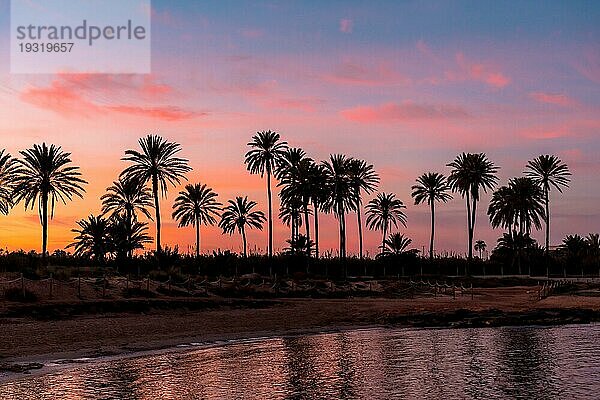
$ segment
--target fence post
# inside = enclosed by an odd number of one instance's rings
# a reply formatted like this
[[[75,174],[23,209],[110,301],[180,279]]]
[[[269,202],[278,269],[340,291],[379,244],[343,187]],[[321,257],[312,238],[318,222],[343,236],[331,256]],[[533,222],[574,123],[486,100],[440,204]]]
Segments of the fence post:
[[[473,288],[473,284],[471,282],[471,289],[470,287],[471,291],[471,298],[473,301],[474,297]]]
[[[187,284],[188,294],[192,293],[191,292],[191,277],[188,273],[188,279]]]
[[[456,288],[454,282],[452,288],[453,295],[453,299],[456,299]]]
[[[79,274],[78,279],[78,297],[81,298],[81,277]]]
[[[106,284],[107,282],[106,277],[107,276],[103,275],[103,290],[102,297],[104,298],[106,294]]]
[[[50,273],[49,283],[50,287],[49,285],[50,298],[54,297],[53,296],[53,275],[54,274]]]
[[[22,272],[21,275],[21,286],[23,298],[25,298],[26,295],[25,291],[25,287],[24,276]]]
[[[126,290],[129,290],[129,286],[130,274],[128,273],[126,280]]]
[[[148,291],[150,291],[150,277],[148,274],[147,278],[147,282],[146,289]]]

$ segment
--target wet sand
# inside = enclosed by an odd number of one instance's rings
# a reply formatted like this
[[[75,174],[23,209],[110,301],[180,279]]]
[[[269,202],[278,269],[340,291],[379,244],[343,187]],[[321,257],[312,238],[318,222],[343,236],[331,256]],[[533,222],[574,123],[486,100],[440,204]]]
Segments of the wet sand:
[[[225,302],[214,304],[214,300],[188,300],[202,305],[180,309],[150,308],[143,313],[117,312],[69,316],[63,319],[41,320],[25,316],[0,318],[0,363],[4,368],[21,363],[62,358],[93,357],[159,349],[192,342],[206,342],[245,338],[295,334],[374,326],[492,326],[497,325],[579,323],[600,321],[600,297],[589,297],[565,295],[554,296],[538,301],[533,294],[535,287],[519,287],[475,289],[474,299],[469,295],[459,296],[455,299],[451,296],[425,297],[410,299],[354,298],[348,299],[284,299],[255,301],[241,300],[234,303]],[[50,304],[59,308],[62,304]]]

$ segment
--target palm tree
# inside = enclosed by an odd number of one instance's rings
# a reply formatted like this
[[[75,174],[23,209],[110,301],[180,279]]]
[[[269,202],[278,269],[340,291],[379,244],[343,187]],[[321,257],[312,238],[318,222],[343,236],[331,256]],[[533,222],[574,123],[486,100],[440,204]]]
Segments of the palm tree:
[[[299,202],[305,219],[304,223],[307,238],[310,240],[309,206],[312,194],[311,192],[312,188],[310,178],[311,169],[314,164],[313,160],[305,156],[305,152],[301,149],[297,148],[291,148],[286,150],[281,160],[277,169],[277,177],[281,182],[277,185],[282,187],[280,194],[282,202]]]
[[[3,148],[0,152],[0,213],[8,216],[8,214],[13,205],[13,190],[17,161],[8,153]]]
[[[129,226],[133,226],[138,217],[139,212],[151,220],[153,219],[148,209],[154,207],[151,193],[144,183],[134,178],[128,178],[120,177],[118,180],[113,182],[113,185],[107,188],[107,193],[101,196],[102,206],[102,211],[104,215],[111,213],[111,219],[121,216],[126,220]],[[130,259],[133,255],[132,250],[128,255]]]
[[[295,197],[282,197],[281,205],[280,210],[279,217],[285,225],[291,228],[290,242],[292,243],[292,247],[294,247],[294,243],[299,235],[299,228],[302,224],[301,205],[302,207],[301,200]]]
[[[54,215],[55,202],[60,201],[64,204],[75,196],[82,198],[85,191],[82,185],[88,183],[81,178],[78,166],[71,165],[70,153],[63,152],[60,146],[42,144],[36,144],[31,148],[20,152],[23,158],[17,160],[18,165],[15,174],[14,198],[16,202],[24,201],[25,208],[33,209],[37,205],[42,227],[42,256],[45,264],[47,253],[48,227],[48,207],[50,201],[50,220]]]
[[[486,250],[487,246],[486,242],[483,240],[478,240],[475,242],[474,249],[474,250],[479,252],[479,258],[483,260],[483,252]]]
[[[280,141],[280,135],[270,130],[259,132],[252,137],[252,141],[248,145],[252,149],[245,154],[245,162],[251,174],[260,174],[262,178],[266,173],[268,205],[268,255],[272,258],[273,248],[273,231],[272,208],[271,177],[277,165],[283,156],[287,146],[286,141]]]
[[[110,240],[117,260],[131,258],[135,250],[139,250],[144,249],[144,244],[152,242],[152,238],[147,234],[148,228],[148,223],[136,221],[131,222],[125,217],[121,215],[117,215],[111,218],[109,229]],[[138,275],[140,275],[140,265],[138,262]]]
[[[455,160],[446,166],[453,168],[448,179],[448,183],[454,192],[460,193],[462,197],[466,199],[468,230],[468,260],[472,259],[474,229],[475,227],[477,204],[480,198],[480,190],[486,191],[494,187],[498,180],[496,174],[499,168],[489,161],[484,153],[463,153],[457,156]]]
[[[383,254],[387,253],[397,255],[404,253],[408,247],[412,242],[411,238],[406,237],[398,232],[392,234],[387,238],[383,241],[382,246]]]
[[[101,196],[103,216],[111,212],[111,217],[115,217],[122,214],[130,223],[137,220],[137,214],[141,213],[152,221],[151,213],[147,210],[153,207],[153,199],[149,190],[144,183],[136,179],[128,179],[121,177],[112,183],[114,184],[106,189],[107,193]]]
[[[549,204],[549,193],[552,186],[562,193],[562,189],[569,187],[570,177],[571,174],[567,165],[560,160],[556,155],[541,155],[527,163],[525,175],[533,179],[541,185],[544,192],[545,210],[545,223],[546,227],[545,236],[545,250],[547,255],[549,250],[550,219]]]
[[[376,198],[371,200],[366,207],[367,220],[366,221],[368,228],[372,230],[382,230],[382,246],[381,244],[382,253],[385,248],[385,242],[388,230],[393,226],[398,228],[398,223],[401,223],[406,228],[406,214],[401,210],[406,208],[402,201],[396,198],[395,194],[379,193]]]
[[[179,227],[184,227],[190,224],[196,228],[196,257],[200,256],[200,225],[213,225],[217,222],[215,216],[219,216],[220,208],[222,204],[216,200],[217,194],[209,187],[205,184],[196,183],[195,185],[190,184],[186,185],[184,190],[180,192],[174,203],[172,217],[179,222]]]
[[[138,142],[142,151],[132,150],[126,150],[126,156],[121,160],[128,161],[133,163],[122,172],[121,176],[127,179],[134,179],[145,185],[151,181],[152,194],[154,201],[156,229],[156,250],[159,254],[161,250],[161,223],[159,199],[159,192],[165,198],[169,185],[174,186],[181,183],[181,179],[186,179],[185,174],[193,169],[187,164],[188,160],[174,156],[181,150],[180,144],[173,142],[169,142],[157,135],[149,135],[144,138],[140,138]]]
[[[327,184],[329,196],[323,205],[323,209],[327,212],[333,212],[339,223],[340,258],[344,259],[346,256],[346,225],[345,216],[347,212],[353,210],[357,204],[356,193],[353,188],[349,173],[351,159],[342,154],[330,155],[330,160],[323,162],[324,171],[327,175]]]
[[[600,234],[596,233],[589,233],[587,237],[586,236],[586,241],[588,245],[590,258],[598,264],[599,270],[599,276],[600,274]]]
[[[568,235],[563,239],[562,243],[559,248],[566,253],[567,258],[567,262],[563,270],[563,276],[566,277],[566,265],[581,265],[581,275],[583,276],[584,273],[583,268],[583,258],[589,250],[589,244],[587,240],[578,234]]]
[[[236,231],[241,233],[243,241],[243,253],[244,257],[247,257],[247,251],[246,228],[251,229],[255,228],[261,230],[264,222],[266,219],[262,211],[253,211],[253,208],[258,204],[254,201],[249,201],[247,197],[237,196],[235,200],[229,200],[228,205],[224,207],[219,226],[223,229],[223,233],[227,233],[231,235]]]
[[[110,237],[110,227],[109,220],[105,219],[102,215],[97,216],[91,215],[86,219],[83,219],[77,222],[79,229],[72,229],[72,232],[78,233],[73,242],[66,246],[66,248],[74,247],[76,256],[80,256],[92,258],[100,264],[104,263],[107,254],[111,250]]]
[[[533,179],[526,177],[519,177],[510,180],[508,186],[501,187],[493,193],[488,209],[488,214],[493,228],[500,226],[507,228],[509,232],[518,228],[518,232],[524,234],[530,234],[532,225],[537,229],[541,229],[541,223],[545,216],[543,201],[543,192],[541,188]]]
[[[362,201],[361,192],[368,194],[374,193],[379,183],[379,178],[372,164],[367,164],[364,160],[356,159],[351,159],[349,166],[349,175],[350,183],[355,193],[354,195],[356,203],[354,206],[357,214],[357,220],[359,240],[359,255],[362,260],[363,256],[363,237],[361,215]]]
[[[323,165],[312,163],[309,173],[308,179],[308,183],[310,190],[310,196],[314,212],[314,231],[315,257],[319,259],[319,219],[318,215],[319,211],[323,209],[323,205],[326,204],[327,200],[330,196],[327,173]]]
[[[411,195],[414,199],[416,205],[426,202],[430,205],[431,211],[431,230],[429,254],[431,259],[433,259],[434,251],[435,214],[435,202],[440,201],[445,203],[453,197],[447,192],[451,190],[443,174],[428,172],[417,178],[417,184],[412,186],[412,191]]]

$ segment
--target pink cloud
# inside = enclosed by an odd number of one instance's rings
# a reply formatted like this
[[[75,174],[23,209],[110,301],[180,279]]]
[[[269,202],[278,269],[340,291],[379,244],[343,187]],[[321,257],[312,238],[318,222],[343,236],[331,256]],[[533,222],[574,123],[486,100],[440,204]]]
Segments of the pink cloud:
[[[551,127],[553,128],[539,127],[529,128],[521,131],[519,135],[527,139],[542,140],[555,139],[559,138],[572,136],[572,132],[563,126],[564,127]]]
[[[29,86],[20,93],[21,100],[38,107],[69,117],[77,116],[87,117],[108,111],[169,121],[186,119],[208,114],[189,111],[170,105],[164,106],[150,105],[133,105],[128,103],[139,103],[146,99],[156,99],[172,92],[172,88],[166,84],[158,83],[151,76],[137,77],[130,75],[73,74],[58,74],[47,87]],[[108,104],[122,96],[127,103]]]
[[[252,39],[257,39],[262,37],[265,35],[265,31],[261,29],[245,29],[241,32],[244,37]]]
[[[265,101],[264,103],[267,107],[279,109],[283,109],[298,110],[306,112],[315,112],[319,106],[323,105],[325,102],[324,100],[317,98],[278,98]]]
[[[472,80],[482,82],[495,88],[502,88],[508,85],[511,81],[509,77],[498,71],[492,66],[482,63],[478,63],[467,60],[463,53],[456,53],[456,62],[459,68],[459,71],[446,71],[446,78],[449,80],[453,80],[457,81],[464,80]]]
[[[351,33],[353,30],[353,20],[349,19],[341,19],[339,24],[339,28],[340,32],[345,33]]]
[[[388,103],[377,106],[359,106],[354,108],[341,111],[341,115],[347,119],[352,121],[365,123],[376,122],[396,122],[422,120],[433,120],[463,118],[468,118],[469,114],[465,109],[459,106],[448,105],[417,104],[409,100],[399,104],[393,103]]]
[[[534,92],[529,94],[531,98],[541,103],[557,105],[565,107],[572,106],[576,104],[575,100],[564,94],[556,93]]]
[[[332,74],[325,75],[322,79],[327,82],[344,85],[353,85],[376,86],[395,84],[407,84],[410,80],[396,71],[386,63],[382,63],[376,66],[367,66],[352,62],[344,62],[336,67]]]

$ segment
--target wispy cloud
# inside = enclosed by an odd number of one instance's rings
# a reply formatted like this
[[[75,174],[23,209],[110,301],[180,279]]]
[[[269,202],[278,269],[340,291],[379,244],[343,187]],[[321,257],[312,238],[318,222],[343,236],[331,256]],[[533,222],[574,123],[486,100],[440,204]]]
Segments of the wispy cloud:
[[[207,112],[197,112],[183,109],[173,105],[166,105],[144,104],[150,100],[160,99],[174,91],[169,85],[158,82],[150,76],[140,78],[130,75],[70,74],[59,74],[46,86],[27,86],[20,94],[21,100],[40,108],[46,109],[67,117],[90,117],[104,112],[113,112],[168,121],[180,120],[207,115]]]
[[[468,118],[470,115],[462,106],[438,104],[418,104],[411,101],[406,101],[400,104],[394,103],[390,103],[374,106],[361,106],[341,111],[341,115],[347,119],[353,121],[365,123],[378,122],[393,122],[416,121],[463,118]]]
[[[558,93],[533,92],[528,95],[536,101],[541,103],[557,105],[565,107],[573,106],[577,103],[575,100],[564,94]]]

